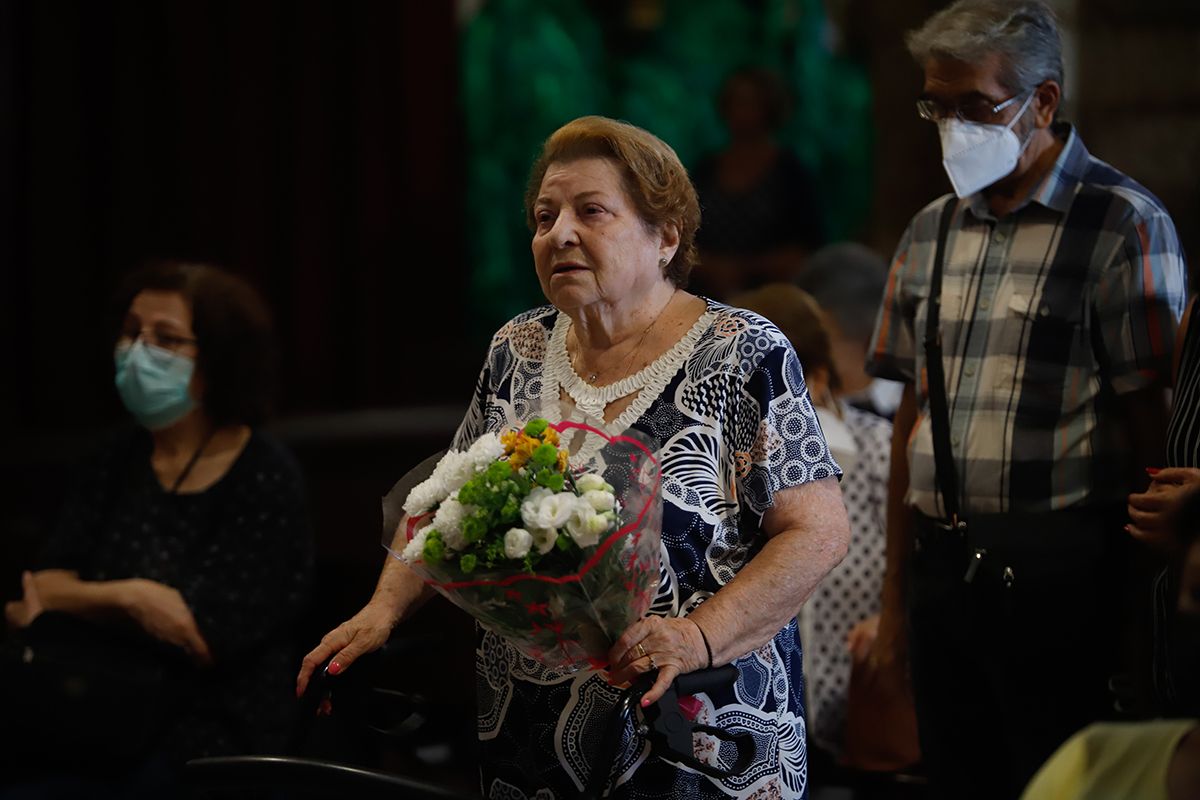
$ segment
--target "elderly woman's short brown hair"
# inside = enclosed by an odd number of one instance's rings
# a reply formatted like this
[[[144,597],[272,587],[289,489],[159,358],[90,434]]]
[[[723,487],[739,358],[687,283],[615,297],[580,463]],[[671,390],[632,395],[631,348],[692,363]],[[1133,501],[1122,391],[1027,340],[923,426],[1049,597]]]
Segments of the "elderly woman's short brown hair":
[[[700,223],[700,208],[697,194],[681,162],[673,149],[659,138],[636,126],[600,116],[585,116],[572,121],[555,131],[544,143],[540,154],[532,168],[525,196],[527,222],[531,230],[536,230],[534,208],[544,175],[550,164],[595,157],[611,159],[620,166],[626,190],[643,221],[654,230],[671,222],[678,228],[680,240],[676,253],[664,269],[664,276],[678,287],[686,286],[689,274],[696,263],[695,235]]]

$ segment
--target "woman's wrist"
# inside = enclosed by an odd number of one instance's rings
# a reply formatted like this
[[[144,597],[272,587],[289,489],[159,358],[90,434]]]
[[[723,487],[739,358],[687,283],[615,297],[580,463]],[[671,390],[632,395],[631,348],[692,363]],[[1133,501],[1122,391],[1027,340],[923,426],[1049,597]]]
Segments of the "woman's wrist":
[[[138,579],[126,579],[107,582],[99,584],[94,587],[96,593],[103,604],[130,617],[134,617],[139,607],[141,596]]]
[[[699,635],[700,639],[700,648],[696,649],[699,656],[700,669],[707,669],[713,667],[713,653],[711,644],[703,628],[700,623],[690,617],[687,617]]]

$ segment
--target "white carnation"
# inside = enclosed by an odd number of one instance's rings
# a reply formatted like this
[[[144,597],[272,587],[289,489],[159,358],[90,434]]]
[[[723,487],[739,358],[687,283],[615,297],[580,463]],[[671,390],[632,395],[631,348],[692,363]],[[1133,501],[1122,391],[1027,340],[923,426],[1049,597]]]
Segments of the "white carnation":
[[[467,454],[470,461],[477,469],[485,469],[494,461],[500,458],[504,453],[505,449],[497,434],[489,432],[484,434],[472,444]]]
[[[433,477],[441,480],[444,484],[448,493],[456,491],[475,475],[477,471],[475,464],[467,452],[448,452],[437,465]]]
[[[610,491],[594,490],[590,490],[583,493],[582,497],[596,512],[605,512],[614,510],[616,503],[614,494]]]
[[[539,554],[543,555],[549,552],[555,546],[558,537],[558,533],[555,529],[531,528],[530,531],[533,541],[533,545]]]
[[[575,479],[575,484],[581,493],[586,493],[592,491],[600,491],[613,492],[613,487],[606,482],[599,474],[593,473],[584,473]]]
[[[505,551],[506,558],[515,559],[523,559],[529,552],[533,541],[533,537],[529,531],[521,528],[513,528],[507,532],[504,539]]]
[[[439,475],[435,474],[411,489],[403,505],[405,512],[410,516],[417,516],[428,511],[446,498],[451,493]]]
[[[568,532],[574,541],[581,547],[591,547],[597,544],[601,535],[607,532],[611,526],[611,517],[607,514],[598,514],[592,506],[581,498],[577,498],[575,509],[566,524]]]
[[[411,564],[422,560],[424,546],[426,542],[428,532],[431,528],[427,526],[418,531],[405,547],[402,552],[401,557],[405,562]]]
[[[434,517],[432,525],[441,535],[444,542],[448,548],[458,551],[464,550],[467,544],[461,528],[463,520],[477,509],[473,506],[465,505],[456,500],[457,492],[442,503]]]

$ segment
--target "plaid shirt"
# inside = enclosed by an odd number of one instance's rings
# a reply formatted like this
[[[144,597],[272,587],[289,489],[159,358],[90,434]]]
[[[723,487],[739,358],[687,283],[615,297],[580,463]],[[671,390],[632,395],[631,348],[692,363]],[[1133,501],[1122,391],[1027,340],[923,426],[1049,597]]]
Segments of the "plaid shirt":
[[[1160,202],[1143,187],[1089,154],[1074,130],[1063,125],[1066,144],[1053,169],[1022,207],[1000,220],[992,216],[981,193],[956,202],[946,248],[940,318],[953,450],[958,469],[962,512],[1043,511],[1120,500],[1127,491],[1125,432],[1114,407],[1115,396],[1143,388],[1156,381],[1169,382],[1174,334],[1186,300],[1185,262],[1173,224]],[[929,286],[943,197],[916,214],[899,244],[878,319],[869,369],[876,376],[916,383],[919,415],[909,446],[910,479],[907,503],[929,516],[946,516],[936,484],[923,343]]]

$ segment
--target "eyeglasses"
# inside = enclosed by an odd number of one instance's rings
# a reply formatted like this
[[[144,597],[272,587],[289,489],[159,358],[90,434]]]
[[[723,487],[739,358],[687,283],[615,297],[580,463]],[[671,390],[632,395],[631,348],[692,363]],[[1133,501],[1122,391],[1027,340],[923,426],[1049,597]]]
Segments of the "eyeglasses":
[[[190,345],[198,345],[198,339],[177,335],[153,329],[145,330],[131,327],[127,327],[121,332],[120,343],[131,346],[139,337],[148,345],[174,352],[177,352]]]
[[[918,114],[923,119],[935,123],[952,117],[965,122],[987,122],[1026,95],[1018,94],[994,104],[989,98],[979,97],[951,107],[931,98],[921,98],[916,101]]]

